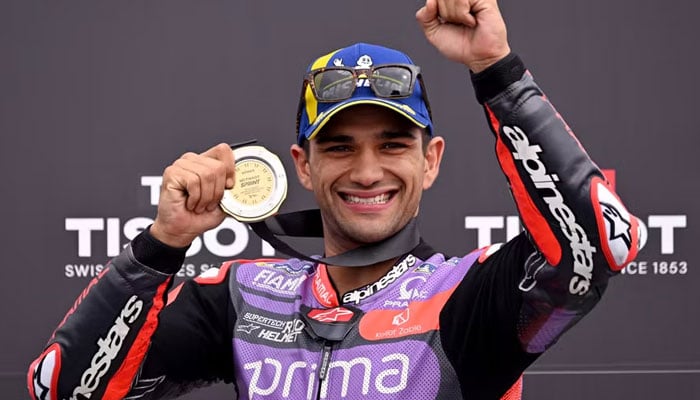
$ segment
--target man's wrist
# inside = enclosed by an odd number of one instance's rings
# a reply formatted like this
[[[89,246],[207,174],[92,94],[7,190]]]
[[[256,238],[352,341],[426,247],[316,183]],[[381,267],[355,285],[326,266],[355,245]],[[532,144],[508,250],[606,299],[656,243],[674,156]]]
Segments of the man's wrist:
[[[491,98],[502,92],[511,84],[521,79],[526,69],[521,59],[514,53],[510,53],[505,57],[478,73],[471,71],[471,78],[478,102],[482,104]]]
[[[160,229],[161,225],[159,225],[157,218],[156,221],[149,227],[149,231],[152,237],[162,243],[171,247],[176,248],[183,248],[187,247],[191,244],[195,237],[195,236],[190,237],[187,235],[181,234],[173,235],[162,229]]]
[[[472,61],[468,66],[471,72],[477,74],[485,70],[507,57],[511,52],[508,47],[507,50],[503,53],[497,56],[492,57],[476,61]]]
[[[143,264],[160,272],[168,274],[174,274],[180,269],[184,260],[186,252],[189,246],[181,247],[173,247],[159,240],[152,235],[149,227],[134,238],[131,243],[131,247],[136,260]]]

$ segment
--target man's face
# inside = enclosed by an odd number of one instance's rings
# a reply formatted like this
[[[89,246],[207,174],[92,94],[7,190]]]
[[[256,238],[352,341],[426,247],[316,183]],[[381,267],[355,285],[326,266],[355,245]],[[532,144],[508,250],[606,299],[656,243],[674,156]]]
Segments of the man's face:
[[[330,256],[365,244],[382,240],[397,232],[417,214],[422,191],[430,187],[437,176],[445,142],[440,138],[432,138],[423,151],[423,134],[421,129],[399,114],[383,107],[368,105],[356,105],[348,108],[333,116],[316,139],[309,142],[308,152],[294,144],[291,151],[300,181],[304,187],[313,191],[323,217],[326,255]]]

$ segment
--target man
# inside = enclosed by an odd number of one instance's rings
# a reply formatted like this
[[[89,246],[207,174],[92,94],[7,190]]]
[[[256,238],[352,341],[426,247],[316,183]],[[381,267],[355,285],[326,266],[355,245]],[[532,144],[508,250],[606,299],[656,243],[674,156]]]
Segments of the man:
[[[218,206],[225,190],[234,185],[234,159],[228,145],[218,145],[201,154],[186,153],[165,170],[157,217],[151,228],[138,236],[80,296],[38,359],[29,368],[28,383],[31,396],[42,399],[167,398],[217,380],[235,383],[238,398],[282,399],[355,398],[477,399],[520,398],[520,376],[526,368],[597,303],[609,278],[635,257],[639,240],[636,223],[509,47],[505,27],[495,0],[429,0],[416,16],[429,41],[445,56],[470,68],[478,100],[483,104],[496,140],[497,157],[508,180],[527,232],[507,243],[449,259],[421,241],[397,257],[368,256],[365,266],[351,267],[297,259],[234,261],[166,293],[190,243],[198,235],[220,224],[225,216]],[[313,192],[322,214],[325,257],[342,256],[373,245],[381,255],[384,242],[412,229],[422,193],[436,180],[444,147],[443,139],[432,135],[432,122],[419,71],[403,53],[375,45],[357,44],[331,53],[314,61],[309,69],[299,109],[298,142],[290,147],[300,184]]]

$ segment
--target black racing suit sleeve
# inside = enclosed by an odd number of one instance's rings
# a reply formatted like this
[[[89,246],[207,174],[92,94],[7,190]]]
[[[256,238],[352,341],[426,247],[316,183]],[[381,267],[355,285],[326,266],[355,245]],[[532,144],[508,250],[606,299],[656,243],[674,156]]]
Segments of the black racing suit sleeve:
[[[127,399],[132,398],[145,399],[168,398],[172,395],[183,393],[194,387],[218,380],[232,381],[231,351],[226,328],[232,317],[226,314],[230,310],[220,305],[230,303],[226,279],[222,279],[220,284],[201,285],[193,280],[185,282],[168,305],[168,290],[184,259],[186,249],[175,249],[161,244],[146,231],[138,235],[120,255],[111,260],[101,274],[90,282],[53,334],[44,351],[30,366],[28,373],[28,389],[32,399]]]
[[[218,270],[218,276],[213,281],[187,280],[173,290],[166,306],[160,314],[159,326],[152,338],[151,347],[146,357],[140,374],[129,395],[141,399],[158,399],[173,398],[197,388],[221,381],[231,384],[234,380],[231,334],[236,316],[231,303],[228,285],[228,278],[230,271],[228,267]],[[137,396],[154,389],[148,396]]]
[[[595,306],[602,295],[609,279],[636,255],[638,239],[636,220],[624,207],[603,174],[590,159],[571,130],[547,99],[517,56],[512,54],[481,73],[471,75],[477,98],[484,107],[489,124],[496,138],[496,154],[514,197],[525,231],[485,259],[472,267],[446,304],[440,315],[441,337],[445,350],[457,372],[465,399],[499,399],[534,360]]]

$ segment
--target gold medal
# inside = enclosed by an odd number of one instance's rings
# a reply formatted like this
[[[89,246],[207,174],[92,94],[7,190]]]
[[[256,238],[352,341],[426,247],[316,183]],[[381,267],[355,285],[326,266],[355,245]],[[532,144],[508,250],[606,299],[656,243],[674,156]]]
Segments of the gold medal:
[[[233,149],[235,160],[235,184],[233,188],[225,190],[220,205],[222,210],[237,220],[243,222],[254,222],[262,220],[276,213],[284,200],[287,192],[287,179],[283,165],[277,156],[261,146],[246,146]]]

